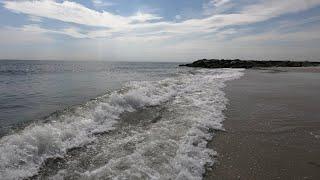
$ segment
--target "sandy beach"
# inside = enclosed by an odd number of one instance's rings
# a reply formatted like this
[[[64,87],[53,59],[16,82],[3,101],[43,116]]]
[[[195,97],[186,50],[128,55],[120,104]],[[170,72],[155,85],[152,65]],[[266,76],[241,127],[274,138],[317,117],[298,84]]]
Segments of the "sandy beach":
[[[239,80],[229,82],[225,90],[229,103],[225,112],[226,117],[224,125],[226,132],[218,132],[213,140],[208,145],[218,152],[217,162],[211,171],[207,172],[205,179],[298,179],[320,179],[320,115],[319,111],[320,99],[320,68],[272,68],[274,69],[256,70],[247,70],[245,75]]]

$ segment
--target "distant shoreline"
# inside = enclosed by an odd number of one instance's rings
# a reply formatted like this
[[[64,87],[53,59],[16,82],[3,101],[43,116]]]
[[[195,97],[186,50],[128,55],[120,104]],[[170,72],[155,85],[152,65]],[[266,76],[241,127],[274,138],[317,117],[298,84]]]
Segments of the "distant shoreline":
[[[182,66],[191,67],[212,68],[243,68],[248,69],[255,68],[276,67],[309,67],[320,66],[320,62],[302,61],[267,61],[247,60],[242,60],[238,59],[230,60],[220,59],[222,60],[216,59],[209,59],[211,60],[205,59],[201,59],[203,60],[198,60],[192,63],[188,64],[182,64],[178,66]]]

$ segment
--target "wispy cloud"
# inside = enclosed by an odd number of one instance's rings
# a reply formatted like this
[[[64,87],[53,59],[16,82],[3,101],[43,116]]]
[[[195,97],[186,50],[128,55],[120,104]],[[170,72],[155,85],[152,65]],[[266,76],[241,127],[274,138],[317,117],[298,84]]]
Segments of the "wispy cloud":
[[[102,7],[112,6],[113,1],[91,0],[95,8],[91,9],[77,2],[49,0],[17,1],[6,0],[2,2],[3,7],[12,12],[28,16],[29,23],[20,27],[9,28],[16,33],[21,32],[22,35],[31,34],[34,39],[39,35],[39,42],[51,40],[57,36],[50,36],[53,34],[74,38],[82,42],[82,46],[86,48],[94,47],[97,43],[103,42],[104,46],[112,49],[116,45],[115,51],[125,49],[135,55],[142,49],[145,49],[143,56],[148,52],[152,55],[158,55],[163,57],[165,54],[169,56],[170,53],[163,53],[165,51],[180,55],[191,56],[190,53],[197,57],[202,54],[213,55],[230,54],[226,49],[231,48],[235,55],[241,54],[241,48],[248,44],[257,45],[264,42],[279,41],[285,42],[310,41],[318,36],[317,29],[308,30],[302,29],[284,33],[282,29],[289,28],[316,21],[320,18],[315,17],[297,22],[291,19],[287,22],[282,22],[275,27],[271,28],[267,31],[251,33],[245,29],[250,26],[282,16],[300,12],[319,6],[320,6],[320,0],[284,0],[252,1],[249,5],[248,1],[222,0],[212,0],[208,3],[204,4],[199,17],[187,19],[183,14],[179,15],[174,14],[172,18],[163,17],[157,13],[162,11],[148,11],[143,9],[129,15],[123,15],[116,13],[118,11],[101,11]],[[44,22],[49,19],[52,21],[62,22],[63,26],[54,26],[54,24],[49,25]],[[9,29],[0,29],[3,32],[7,33]],[[31,39],[25,38],[25,42],[31,41]],[[0,35],[1,40],[7,38]],[[281,54],[275,49],[271,50],[275,52]],[[251,46],[249,47],[254,49],[257,47]],[[196,48],[196,52],[191,50]]]
[[[35,16],[48,18],[66,22],[74,23],[83,25],[100,27],[117,28],[124,28],[135,21],[143,20],[143,22],[155,19],[156,15],[140,13],[138,19],[136,15],[132,17],[126,17],[118,15],[113,14],[105,11],[101,12],[90,9],[82,5],[75,2],[68,1],[64,1],[61,3],[55,1],[49,0],[41,0],[37,1],[4,1],[4,7],[17,13],[22,13]]]
[[[163,18],[152,14],[143,13],[139,11],[140,12],[138,12],[133,16],[130,17],[131,20],[139,22],[144,22],[154,20],[159,20]]]
[[[94,6],[98,8],[111,6],[115,5],[115,3],[107,1],[97,0],[91,0]]]
[[[33,22],[42,22],[42,18],[35,16],[31,16],[33,15],[29,16],[29,20]]]
[[[85,37],[90,38],[105,37],[110,37],[110,33],[123,33],[129,33],[133,34],[138,33],[150,34],[150,32],[157,33],[168,33],[173,35],[182,34],[186,35],[192,33],[208,33],[216,31],[217,28],[224,28],[228,26],[232,26],[256,23],[263,21],[285,14],[297,12],[311,8],[320,4],[320,0],[310,0],[306,1],[296,0],[274,0],[259,2],[255,4],[242,7],[237,13],[223,14],[214,14],[208,17],[200,19],[189,19],[181,22],[161,21],[162,17],[152,14],[138,12],[131,16],[126,17],[104,11],[100,12],[86,7],[75,2],[65,1],[60,3],[52,0],[41,0],[37,1],[4,1],[4,7],[14,12],[19,13],[27,14],[31,16],[42,17],[83,25],[97,27],[104,27],[108,29],[104,30],[95,30],[79,35],[75,35],[75,33],[65,33],[65,31],[61,32],[61,34],[70,34],[70,36],[77,38],[81,38]],[[210,2],[217,7],[230,3],[230,0],[214,0]]]
[[[41,33],[47,33],[60,34],[69,36],[75,38],[87,38],[87,35],[83,34],[78,31],[78,29],[72,27],[60,29],[59,30],[55,30],[43,28],[38,25],[34,24],[30,24],[32,25],[26,25],[19,29],[25,32]]]
[[[222,13],[234,7],[235,3],[232,3],[232,0],[211,0],[211,1],[204,3],[203,6],[204,11],[203,14],[205,15],[209,15]]]
[[[212,2],[214,5],[214,6],[218,7],[226,4],[232,1],[230,0],[212,0]]]

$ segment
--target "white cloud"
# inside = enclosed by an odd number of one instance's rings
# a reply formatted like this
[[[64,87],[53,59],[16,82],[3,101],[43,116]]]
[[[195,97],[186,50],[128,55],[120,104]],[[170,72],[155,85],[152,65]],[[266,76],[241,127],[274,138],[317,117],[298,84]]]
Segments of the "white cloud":
[[[42,22],[42,18],[35,16],[31,16],[33,15],[29,16],[29,20],[33,22]]]
[[[139,11],[140,12],[138,12],[133,16],[130,17],[131,20],[140,22],[144,22],[154,20],[159,20],[163,18],[152,14],[144,13],[143,13]]]
[[[71,28],[64,28],[59,30],[55,30],[43,28],[37,25],[33,24],[31,25],[26,25],[21,28],[17,28],[20,30],[26,32],[28,32],[40,34],[50,33],[66,35],[75,38],[84,38],[88,37],[86,35],[81,33],[75,28],[69,27]]]
[[[262,20],[271,18],[279,16],[283,14],[293,13],[296,12],[303,11],[316,6],[320,5],[320,0],[289,0],[291,1],[285,0],[268,0],[258,4],[249,6],[244,9],[245,12],[250,15],[259,18],[259,16]]]
[[[228,57],[244,57],[244,54],[250,52],[263,55],[266,46],[260,46],[264,42],[282,40],[280,41],[301,42],[310,41],[318,36],[317,31],[301,31],[294,33],[283,34],[276,31],[268,32],[255,35],[247,35],[240,37],[235,37],[239,32],[241,28],[233,27],[262,22],[283,15],[303,11],[320,5],[320,0],[277,0],[259,1],[252,5],[244,5],[239,8],[233,13],[222,13],[218,9],[222,9],[227,7],[235,1],[229,0],[211,1],[211,8],[215,8],[215,13],[209,13],[203,18],[185,20],[178,16],[172,21],[167,21],[156,14],[138,12],[131,16],[122,16],[105,11],[100,12],[86,7],[75,2],[66,1],[40,0],[36,1],[3,1],[4,7],[16,13],[21,13],[32,17],[47,18],[64,22],[71,23],[68,28],[57,29],[53,27],[47,28],[33,24],[14,29],[25,34],[33,34],[30,37],[40,40],[45,40],[46,34],[59,34],[76,38],[83,42],[81,46],[93,49],[90,55],[94,55],[95,49],[104,49],[100,51],[105,52],[106,47],[111,48],[113,53],[117,54],[117,56],[122,57],[126,54],[126,58],[133,57],[141,57],[149,58],[155,56],[181,58],[197,58],[202,55],[206,57],[214,56],[223,58],[223,54],[231,55]],[[269,50],[276,55],[281,53],[279,48],[274,48]],[[90,28],[82,28],[76,24],[90,26]],[[235,38],[230,40],[225,39],[231,36]],[[33,40],[26,37],[26,42]],[[1,35],[1,38],[10,41],[5,37]],[[314,56],[316,51],[312,51]],[[289,50],[286,53],[288,56]],[[97,1],[98,4],[102,2]]]
[[[254,44],[260,43],[271,42],[275,42],[280,43],[278,42],[296,43],[310,41],[319,41],[320,39],[319,33],[320,31],[320,26],[315,27],[294,32],[279,32],[275,30],[270,31],[265,33],[261,33],[257,34],[244,36],[236,38],[232,41],[247,43],[256,43]]]
[[[137,20],[137,16],[129,17],[125,17],[118,15],[113,14],[105,11],[101,12],[95,11],[75,2],[68,1],[64,1],[61,3],[55,1],[49,0],[39,0],[35,1],[4,1],[4,7],[17,13],[22,13],[35,16],[42,17],[73,23],[84,25],[91,26],[114,28],[124,28],[135,21],[138,20],[148,21],[149,20],[159,19],[159,17],[154,15],[140,13]]]
[[[92,2],[94,6],[99,8],[102,7],[113,6],[114,4],[115,3],[106,1],[98,0],[92,0]]]
[[[146,13],[138,12],[135,15],[127,17],[113,14],[105,11],[101,12],[90,9],[78,3],[68,1],[64,1],[60,3],[52,0],[40,0],[36,1],[4,1],[4,7],[15,12],[27,14],[33,16],[42,17],[84,25],[97,27],[98,26],[108,28],[105,30],[93,30],[89,32],[80,34],[62,32],[62,34],[69,34],[73,37],[83,38],[85,35],[87,38],[108,37],[117,33],[120,35],[127,34],[150,34],[163,33],[172,34],[172,36],[181,35],[196,34],[215,32],[217,28],[224,28],[228,26],[241,25],[249,24],[264,21],[284,14],[302,11],[320,4],[320,0],[289,0],[271,0],[257,3],[253,5],[245,6],[236,13],[228,14],[214,14],[206,18],[198,19],[191,19],[180,22],[160,21],[162,18],[156,15]],[[229,3],[229,0],[212,0],[213,5],[219,7]],[[159,22],[149,22],[155,20]]]
[[[203,14],[206,15],[210,15],[222,13],[232,8],[236,4],[232,3],[232,0],[212,0],[208,2],[203,4],[203,10],[204,10]]]
[[[66,22],[96,27],[104,27],[107,29],[84,31],[81,33],[73,28],[69,29],[55,30],[46,29],[43,33],[54,33],[68,35],[75,38],[97,38],[121,36],[138,36],[147,38],[148,35],[162,37],[165,33],[166,40],[170,34],[173,37],[180,36],[197,35],[216,32],[218,29],[230,26],[250,24],[267,20],[284,14],[302,11],[318,5],[320,5],[320,0],[292,0],[288,1],[284,0],[272,0],[260,2],[253,5],[245,6],[236,13],[228,14],[214,14],[206,18],[198,19],[189,19],[181,22],[159,21],[163,18],[153,14],[138,12],[135,15],[127,17],[113,14],[105,11],[101,12],[90,9],[78,3],[68,1],[64,1],[60,3],[52,0],[40,0],[36,1],[4,1],[4,7],[15,12],[25,14],[32,16],[48,18]],[[229,0],[212,0],[212,5],[219,7],[229,3]]]
[[[230,2],[232,0],[212,0],[211,2],[214,6],[218,7],[226,4]]]

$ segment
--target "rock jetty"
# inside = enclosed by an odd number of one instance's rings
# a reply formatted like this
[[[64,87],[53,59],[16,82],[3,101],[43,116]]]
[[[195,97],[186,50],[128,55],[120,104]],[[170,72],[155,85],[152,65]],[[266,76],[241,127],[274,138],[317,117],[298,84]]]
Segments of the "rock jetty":
[[[247,60],[239,60],[241,59],[227,60],[212,59],[210,60],[206,59],[202,59],[194,62],[190,64],[183,64],[179,66],[183,66],[191,67],[212,68],[244,68],[248,69],[253,68],[276,67],[303,67],[320,66],[320,62],[299,61],[267,61]]]

